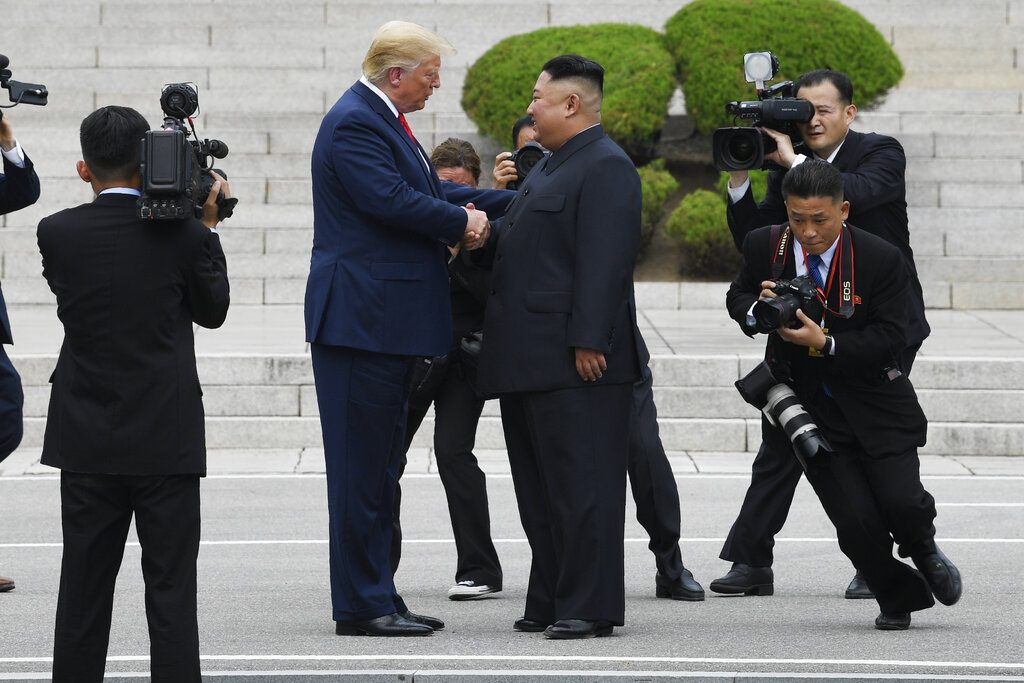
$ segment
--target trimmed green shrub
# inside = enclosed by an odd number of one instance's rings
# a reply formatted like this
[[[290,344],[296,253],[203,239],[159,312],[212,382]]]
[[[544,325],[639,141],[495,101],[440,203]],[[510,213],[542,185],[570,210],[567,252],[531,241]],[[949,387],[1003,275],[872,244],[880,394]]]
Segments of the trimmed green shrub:
[[[768,172],[764,170],[750,170],[749,176],[753,198],[756,203],[760,203],[765,197],[767,186],[767,178]],[[727,194],[728,190],[729,174],[723,171],[720,174],[716,187],[726,201],[728,201]]]
[[[658,159],[653,162],[637,169],[641,181],[642,193],[641,240],[640,252],[644,251],[652,239],[656,226],[664,216],[668,199],[678,188],[678,183],[672,175],[665,167],[665,160]]]
[[[902,66],[892,49],[875,27],[858,13],[833,0],[697,0],[684,7],[666,22],[666,41],[679,69],[689,117],[699,131],[708,135],[717,127],[732,125],[732,118],[726,115],[724,106],[728,101],[756,99],[754,84],[745,82],[742,61],[743,53],[771,50],[780,60],[780,71],[772,83],[794,79],[804,72],[818,68],[831,68],[848,73],[854,86],[854,104],[865,108],[897,83],[903,75]]]
[[[525,114],[531,100],[533,89],[542,67],[550,58],[567,53],[579,54],[598,62],[605,68],[602,122],[607,133],[637,163],[646,163],[653,155],[653,149],[667,113],[667,104],[676,86],[674,61],[664,46],[664,37],[654,30],[641,26],[622,24],[595,24],[597,25],[547,28],[507,38],[494,45],[470,67],[466,75],[461,105],[482,133],[508,145],[514,122]]]
[[[736,249],[727,224],[725,200],[720,194],[709,190],[696,190],[686,196],[670,216],[666,226],[668,236],[680,242],[682,246],[684,274],[732,281],[742,264],[742,257]]]

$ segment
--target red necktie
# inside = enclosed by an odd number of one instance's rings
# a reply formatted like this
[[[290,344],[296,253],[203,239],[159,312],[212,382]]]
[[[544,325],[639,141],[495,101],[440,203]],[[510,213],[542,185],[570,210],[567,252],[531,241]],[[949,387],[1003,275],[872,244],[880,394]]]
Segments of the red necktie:
[[[411,139],[415,144],[416,140],[403,114],[400,113],[398,116],[398,120]]]

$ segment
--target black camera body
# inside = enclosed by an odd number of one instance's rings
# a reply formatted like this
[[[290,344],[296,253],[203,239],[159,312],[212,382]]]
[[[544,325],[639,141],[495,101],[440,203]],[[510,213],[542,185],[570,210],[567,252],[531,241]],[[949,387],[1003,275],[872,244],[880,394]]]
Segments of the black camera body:
[[[519,149],[512,152],[510,159],[515,165],[518,180],[508,182],[506,188],[510,190],[517,190],[520,184],[534,167],[538,163],[545,157],[552,153],[537,142],[531,141],[523,144]]]
[[[755,328],[758,332],[767,334],[782,327],[797,328],[803,326],[796,315],[796,310],[802,310],[811,320],[820,321],[823,315],[825,307],[816,284],[809,276],[804,275],[788,280],[779,280],[771,290],[778,296],[774,298],[760,299],[755,303],[751,312],[755,320]]]
[[[762,411],[771,424],[784,431],[791,443],[795,454],[802,467],[806,470],[807,461],[826,453],[832,453],[833,449],[798,399],[794,391],[785,382],[788,378],[788,370],[783,373],[777,367],[775,371],[767,361],[763,361],[744,377],[735,382],[736,388],[747,403]]]
[[[10,60],[4,55],[0,54],[0,87],[9,91],[9,99],[13,104],[7,106],[12,107],[18,104],[29,104],[42,106],[47,105],[48,91],[45,85],[20,82],[11,80],[12,74],[11,70],[7,68]],[[0,112],[0,121],[3,117],[2,111]]]
[[[214,171],[226,179],[227,175],[222,170],[211,168],[210,158],[224,158],[228,153],[227,145],[218,140],[199,140],[189,118],[198,110],[198,96],[195,87],[187,82],[165,85],[161,95],[161,106],[165,116],[163,129],[148,131],[142,141],[141,154],[141,196],[136,204],[139,218],[150,220],[178,220],[191,217],[199,218],[203,217],[203,206],[215,182],[209,171]],[[225,197],[222,191],[216,201],[218,208],[218,221],[231,216],[238,199]]]
[[[778,60],[770,52],[745,54],[745,67],[753,56],[760,57],[762,63],[770,63],[770,71],[754,75],[747,69],[747,81],[759,83],[758,101],[734,101],[726,104],[726,113],[737,119],[753,121],[750,126],[723,127],[716,130],[713,136],[713,157],[716,168],[725,171],[733,171],[769,168],[764,157],[778,148],[773,138],[758,129],[762,127],[770,128],[795,139],[799,134],[797,124],[809,122],[814,115],[814,106],[807,100],[795,97],[793,81],[787,81],[765,88],[763,82],[771,79],[778,72]]]

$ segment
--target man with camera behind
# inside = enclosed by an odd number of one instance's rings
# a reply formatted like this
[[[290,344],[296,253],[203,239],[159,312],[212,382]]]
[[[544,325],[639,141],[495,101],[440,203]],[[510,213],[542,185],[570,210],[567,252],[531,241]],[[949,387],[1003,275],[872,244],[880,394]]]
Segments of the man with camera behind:
[[[502,421],[521,521],[531,547],[532,561],[525,611],[512,628],[559,639],[605,637],[624,621],[623,538],[626,469],[632,385],[640,376],[634,332],[632,269],[640,241],[640,180],[632,162],[606,134],[600,123],[604,68],[592,60],[573,54],[549,59],[539,75],[528,112],[536,119],[537,141],[550,151],[523,181],[505,216],[494,223],[486,254],[494,265],[478,374],[480,391],[500,396]]]
[[[3,172],[0,176],[0,216],[31,205],[39,198],[40,184],[32,164],[15,137],[9,119],[0,112],[0,151],[3,157]],[[0,290],[0,462],[12,453],[20,443],[23,433],[23,407],[24,397],[20,377],[7,355],[4,345],[14,344],[5,301]],[[15,588],[15,581],[0,576],[0,592],[8,592]]]
[[[909,376],[917,350],[930,331],[925,316],[923,297],[910,245],[905,190],[906,159],[902,146],[894,138],[873,133],[861,133],[850,129],[857,110],[853,101],[853,87],[847,74],[823,68],[802,74],[794,83],[795,95],[812,103],[815,115],[807,122],[796,124],[803,141],[795,145],[789,136],[766,127],[761,130],[775,142],[777,149],[764,157],[777,166],[769,173],[765,201],[754,204],[747,171],[730,172],[728,222],[738,249],[748,233],[758,227],[786,222],[787,216],[781,185],[788,171],[809,159],[821,159],[833,164],[841,173],[852,222],[897,247],[907,268],[910,290],[907,305],[906,347],[899,355],[900,370]],[[769,451],[763,443],[753,464],[752,480],[740,511],[719,556],[734,564],[729,572],[710,584],[715,592],[769,595],[773,592],[772,552],[774,538],[785,522],[801,472],[791,458]],[[872,598],[863,578],[857,575],[846,590],[846,598]]]
[[[517,119],[512,128],[513,152],[502,151],[496,156],[492,173],[494,189],[517,190],[519,181],[524,178],[529,169],[523,166],[523,161],[519,152],[527,143],[534,143],[537,152],[543,152],[543,148],[536,144],[536,123],[531,115],[527,114]],[[527,172],[520,174],[520,169]],[[531,159],[535,164],[535,159]]]
[[[443,620],[412,613],[397,592],[390,564],[394,504],[415,358],[439,356],[449,349],[452,332],[447,265],[449,246],[479,247],[489,232],[487,216],[503,209],[511,194],[441,182],[404,116],[422,109],[440,83],[441,58],[455,52],[447,39],[414,23],[395,21],[384,24],[373,38],[362,65],[363,76],[345,92],[324,118],[312,150],[314,237],[304,307],[324,443],[328,496],[332,612],[337,635],[426,636],[444,627]]]
[[[53,375],[41,463],[61,469],[63,552],[54,641],[53,681],[78,683],[103,680],[116,579],[133,515],[141,548],[153,681],[200,681],[197,611],[197,560],[200,537],[200,479],[206,472],[204,412],[195,358],[193,324],[213,329],[223,324],[230,301],[225,259],[216,230],[219,195],[230,196],[227,182],[216,176],[200,219],[141,220],[136,212],[140,194],[140,144],[150,126],[135,109],[106,105],[83,119],[80,133],[83,160],[77,164],[78,175],[97,193],[93,202],[58,212],[40,221],[37,234],[44,275],[57,300],[57,313],[64,329],[64,340]]]
[[[877,629],[908,629],[911,612],[932,606],[932,595],[945,605],[953,605],[963,592],[959,572],[934,543],[935,502],[920,482],[917,448],[926,442],[927,421],[909,379],[898,364],[909,332],[906,314],[911,288],[909,272],[898,249],[879,238],[846,222],[851,204],[843,199],[843,178],[838,169],[822,160],[808,160],[788,171],[781,188],[790,222],[752,231],[743,242],[744,266],[726,295],[729,313],[749,336],[770,330],[764,361],[773,377],[789,385],[778,388],[794,394],[785,410],[769,411],[778,426],[762,418],[762,438],[767,447],[801,465],[837,530],[840,546],[864,577],[881,607]],[[807,432],[815,425],[821,433],[820,449],[806,449]],[[917,571],[892,556],[893,539],[899,546],[899,556],[912,558]],[[811,292],[812,296],[776,297],[782,290]],[[802,404],[806,417],[792,420]],[[737,385],[751,382],[750,375]]]

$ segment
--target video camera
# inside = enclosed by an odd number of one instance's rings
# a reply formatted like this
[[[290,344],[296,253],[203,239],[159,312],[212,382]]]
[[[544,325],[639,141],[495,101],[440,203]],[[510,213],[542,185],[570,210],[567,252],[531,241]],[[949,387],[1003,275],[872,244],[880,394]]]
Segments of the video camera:
[[[767,127],[794,138],[798,132],[795,124],[809,122],[814,115],[814,105],[806,100],[794,97],[793,81],[787,81],[765,88],[765,82],[772,80],[778,72],[779,60],[769,51],[744,54],[744,69],[747,82],[756,83],[758,101],[734,101],[726,104],[726,113],[739,119],[754,120],[751,126],[722,127],[716,130],[713,136],[713,157],[716,168],[725,171],[734,171],[767,168],[764,157],[778,147],[773,139],[757,128]]]
[[[163,129],[147,131],[142,141],[141,158],[141,196],[137,203],[137,214],[141,219],[175,220],[191,217],[202,218],[203,206],[215,181],[208,171],[214,171],[226,179],[227,175],[223,170],[210,168],[210,158],[223,159],[228,153],[228,146],[220,140],[198,140],[191,118],[198,109],[198,93],[193,83],[173,83],[163,87],[160,102],[165,116]],[[218,221],[231,216],[238,199],[225,197],[222,191],[217,197]],[[196,139],[189,140],[190,135]]]
[[[745,401],[762,412],[773,425],[783,430],[790,440],[795,454],[802,467],[806,470],[806,461],[823,454],[833,453],[833,449],[798,399],[794,391],[785,382],[789,371],[785,367],[773,369],[767,361],[763,361],[743,378],[736,381],[735,386]]]
[[[4,55],[0,54],[0,87],[9,91],[9,98],[14,104],[0,107],[9,108],[22,103],[43,106],[47,104],[48,91],[45,85],[19,82],[11,80],[12,72],[8,69],[9,59]],[[3,117],[2,111],[0,112],[0,121]]]
[[[510,190],[517,190],[520,184],[541,159],[552,153],[537,142],[531,141],[523,144],[518,150],[514,151],[509,159],[515,164],[516,171],[518,179],[507,183],[506,188]]]

